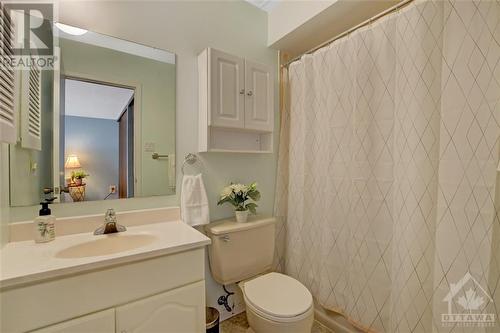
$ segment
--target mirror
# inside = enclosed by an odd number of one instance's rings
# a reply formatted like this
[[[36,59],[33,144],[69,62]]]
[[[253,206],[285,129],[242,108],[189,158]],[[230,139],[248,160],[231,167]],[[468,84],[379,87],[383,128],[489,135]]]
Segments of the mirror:
[[[51,70],[19,70],[20,83],[19,124],[25,127],[23,117],[39,120],[39,129],[28,125],[26,137],[20,129],[21,136],[16,144],[9,147],[10,167],[10,206],[27,206],[39,204],[40,200],[56,198],[54,202],[75,202],[175,194],[175,99],[176,75],[175,54],[169,52],[85,30],[72,30],[65,26],[57,23],[51,26],[59,65]],[[32,131],[37,136],[35,141],[27,137]],[[35,106],[40,111],[36,115],[31,111]]]

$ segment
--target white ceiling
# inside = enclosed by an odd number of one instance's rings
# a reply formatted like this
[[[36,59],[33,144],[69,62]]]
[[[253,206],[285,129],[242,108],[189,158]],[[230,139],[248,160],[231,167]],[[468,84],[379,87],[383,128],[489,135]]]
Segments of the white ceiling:
[[[267,12],[271,11],[278,3],[278,2],[282,0],[246,0],[246,1],[259,8]]]
[[[127,106],[135,91],[130,89],[111,86],[75,80],[69,79],[65,79],[65,115],[72,116],[117,120],[126,106]]]

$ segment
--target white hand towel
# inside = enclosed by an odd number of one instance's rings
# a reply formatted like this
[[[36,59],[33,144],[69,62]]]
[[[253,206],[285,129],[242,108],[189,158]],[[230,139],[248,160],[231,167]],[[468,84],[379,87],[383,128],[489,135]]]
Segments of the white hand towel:
[[[209,222],[209,211],[208,200],[201,173],[197,175],[184,175],[182,182],[181,197],[181,210],[182,220],[189,225],[194,226],[208,224]]]

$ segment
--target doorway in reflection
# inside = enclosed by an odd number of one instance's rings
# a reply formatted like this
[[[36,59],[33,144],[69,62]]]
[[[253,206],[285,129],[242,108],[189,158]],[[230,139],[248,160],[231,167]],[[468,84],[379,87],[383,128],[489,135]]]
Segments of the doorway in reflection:
[[[61,99],[61,116],[65,119],[61,123],[60,145],[62,149],[60,153],[61,173],[60,183],[65,185],[61,195],[61,202],[90,201],[134,197],[134,89],[122,86],[118,86],[103,82],[85,80],[75,77],[63,77],[61,83],[63,95]]]

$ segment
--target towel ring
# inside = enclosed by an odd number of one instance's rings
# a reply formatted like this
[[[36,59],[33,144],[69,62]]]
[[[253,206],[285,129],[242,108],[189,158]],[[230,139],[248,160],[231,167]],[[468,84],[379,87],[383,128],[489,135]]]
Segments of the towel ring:
[[[186,165],[191,165],[195,164],[198,160],[198,156],[197,155],[192,153],[188,153],[185,157],[183,163],[181,167],[181,172],[184,176],[185,172],[185,170],[184,169]]]

